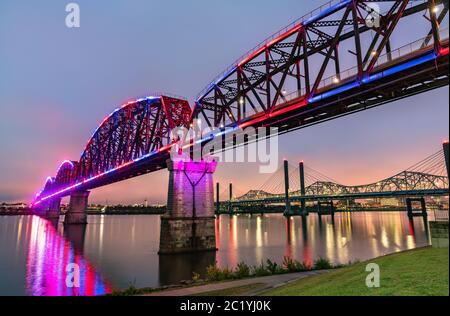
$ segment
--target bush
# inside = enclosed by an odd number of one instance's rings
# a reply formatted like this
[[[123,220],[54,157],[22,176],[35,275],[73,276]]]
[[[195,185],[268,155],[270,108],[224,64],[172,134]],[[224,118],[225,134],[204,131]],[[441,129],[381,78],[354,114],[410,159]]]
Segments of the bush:
[[[309,264],[305,262],[303,262],[295,261],[296,268],[298,272],[301,272],[308,271],[312,270],[312,266]]]
[[[225,268],[221,271],[220,280],[225,280],[232,279],[234,278],[233,271],[227,267]],[[220,272],[220,269],[219,270]]]
[[[211,265],[207,267],[207,279],[211,281],[220,281],[228,279],[233,279],[234,277],[233,271],[227,267],[222,270],[217,266],[217,262],[213,265]]]
[[[115,295],[128,296],[132,296],[141,294],[141,290],[136,288],[134,285],[130,285],[127,289],[119,293],[112,293]]]
[[[285,256],[283,259],[283,265],[284,269],[288,272],[299,272],[308,271],[312,269],[312,267],[305,262],[300,262],[289,257]]]
[[[193,272],[192,277],[192,281],[197,282],[200,280],[200,274],[195,272]]]
[[[329,260],[324,258],[319,257],[314,263],[314,268],[315,270],[332,269],[333,267]]]
[[[262,261],[261,264],[258,266],[254,266],[253,269],[253,274],[258,277],[263,276],[267,276],[271,274],[270,271],[267,270]]]
[[[295,272],[299,271],[297,269],[296,263],[298,263],[291,258],[287,256],[284,256],[283,259],[283,267],[289,272]]]
[[[217,263],[210,265],[207,267],[207,276],[208,280],[214,281],[218,281],[221,280],[222,274],[220,268],[217,267]]]
[[[271,274],[276,274],[280,273],[282,269],[281,268],[276,262],[273,262],[269,259],[267,259],[267,269],[270,273]]]
[[[237,266],[235,270],[235,274],[236,278],[245,278],[250,276],[250,268],[245,262],[241,262],[237,264]]]

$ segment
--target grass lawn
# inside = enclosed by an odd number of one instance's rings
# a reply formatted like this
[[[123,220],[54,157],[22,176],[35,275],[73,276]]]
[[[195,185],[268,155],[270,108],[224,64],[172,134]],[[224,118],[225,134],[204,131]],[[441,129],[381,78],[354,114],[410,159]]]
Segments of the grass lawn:
[[[429,247],[389,255],[371,260],[363,263],[359,263],[321,275],[311,277],[297,281],[288,285],[273,289],[263,293],[262,295],[285,296],[426,296],[430,295],[437,296],[449,296],[449,248],[436,249]],[[365,279],[369,273],[364,270],[368,263],[377,263],[380,268],[380,288],[368,288],[365,284]]]

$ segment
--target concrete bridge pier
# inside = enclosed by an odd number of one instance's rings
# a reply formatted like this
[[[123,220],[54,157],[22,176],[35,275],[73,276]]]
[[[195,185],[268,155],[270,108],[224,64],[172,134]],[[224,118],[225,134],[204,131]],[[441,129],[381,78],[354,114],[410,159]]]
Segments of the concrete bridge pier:
[[[295,214],[292,213],[292,212],[289,194],[289,170],[288,161],[286,160],[284,160],[284,181],[285,181],[284,185],[285,193],[284,191],[285,199],[285,207],[284,216],[289,217]]]
[[[421,198],[406,198],[406,207],[409,219],[410,218],[411,219],[416,216],[422,216],[425,218],[428,216],[427,212],[425,200],[422,196]],[[421,207],[421,211],[419,212],[415,212],[412,204],[414,202],[420,202]]]
[[[33,208],[34,214],[41,217],[45,217],[45,216],[47,213],[50,205],[48,201],[42,201],[38,206],[34,206]]]
[[[65,216],[64,223],[65,225],[80,224],[87,224],[87,216],[88,198],[91,191],[79,191],[71,193],[70,197],[70,201],[69,208]]]
[[[446,166],[447,174],[447,176],[450,180],[450,159],[449,146],[449,142],[447,141],[446,140],[443,144],[444,157]]]
[[[299,164],[299,170],[300,188],[300,192],[301,196],[305,196],[306,195],[305,176],[304,167],[304,163],[302,160]],[[301,199],[300,210],[300,214],[303,218],[303,216],[308,216],[309,214],[307,209],[306,208],[306,201],[305,199]]]
[[[48,219],[59,219],[60,215],[60,212],[61,198],[56,198],[49,201],[49,206],[46,212],[46,213],[45,217]]]
[[[220,185],[217,181],[216,186],[216,205],[215,203],[216,208],[215,212],[217,216],[220,216],[220,190],[219,192],[220,188]]]
[[[169,173],[169,185],[168,190],[167,213],[161,217],[160,243],[159,254],[173,254],[206,251],[216,251],[215,232],[214,199],[214,188],[213,177],[217,164],[215,161],[202,161],[198,162],[183,157],[167,161],[167,165]]]
[[[233,196],[233,184],[231,183],[229,183],[229,196],[228,211],[229,215],[233,215],[233,208],[232,204]]]
[[[334,217],[335,209],[334,204],[332,200],[328,201],[318,201],[317,204],[317,212],[319,216],[319,217],[323,215],[330,215],[333,217]]]

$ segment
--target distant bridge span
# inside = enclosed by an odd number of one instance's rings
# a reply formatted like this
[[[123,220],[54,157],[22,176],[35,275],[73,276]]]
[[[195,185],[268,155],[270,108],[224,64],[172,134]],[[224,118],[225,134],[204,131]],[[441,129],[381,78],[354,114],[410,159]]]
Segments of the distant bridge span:
[[[230,207],[234,207],[255,205],[284,204],[292,202],[318,201],[349,200],[383,198],[407,198],[448,196],[449,192],[448,166],[449,162],[449,144],[445,142],[442,150],[440,150],[407,169],[383,180],[364,185],[351,186],[343,185],[315,170],[304,166],[303,162],[299,162],[299,167],[289,172],[289,164],[286,160],[283,166],[275,173],[260,188],[251,190],[245,194],[237,197],[231,194],[228,201],[218,202]],[[229,190],[232,191],[232,183]]]
[[[43,188],[33,202],[33,207],[78,192],[84,191],[155,171],[166,167],[166,161],[175,141],[170,136],[170,131],[179,126],[188,128],[194,121],[218,129],[212,136],[223,135],[225,127],[241,128],[250,127],[276,127],[283,133],[448,85],[449,78],[448,55],[448,0],[387,1],[383,0],[345,0],[330,2],[295,22],[286,29],[267,40],[234,64],[223,74],[216,79],[199,95],[192,110],[186,100],[163,95],[157,95],[127,102],[105,118],[89,140],[79,161],[64,161],[55,176],[48,178]],[[405,33],[400,31],[402,26],[420,25],[421,32],[414,32],[415,37],[404,44]],[[379,4],[380,12],[372,12],[372,4]],[[368,25],[368,17],[376,17],[376,23]],[[210,137],[201,141],[207,143]]]

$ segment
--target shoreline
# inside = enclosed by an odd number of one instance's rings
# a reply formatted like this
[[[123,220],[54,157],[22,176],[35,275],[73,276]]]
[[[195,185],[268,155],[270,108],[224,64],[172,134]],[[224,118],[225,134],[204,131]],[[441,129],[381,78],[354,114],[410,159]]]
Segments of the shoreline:
[[[201,280],[197,281],[187,280],[181,281],[177,284],[168,285],[156,287],[150,287],[134,288],[133,286],[127,289],[114,291],[106,296],[175,296],[208,295],[215,293],[214,295],[220,295],[221,291],[227,292],[247,287],[251,288],[251,292],[245,292],[244,295],[256,295],[288,284],[292,284],[299,280],[303,280],[318,275],[337,273],[362,265],[376,261],[385,260],[393,257],[417,253],[417,252],[436,249],[430,246],[421,247],[395,252],[359,262],[350,263],[343,265],[339,265],[330,269],[316,269],[300,272],[288,272],[263,276],[252,276],[239,279],[233,279],[218,281]],[[260,286],[252,288],[253,285],[264,283],[263,280],[270,280],[270,286]],[[278,283],[270,279],[278,279]]]

